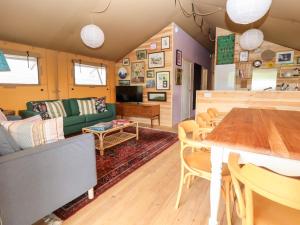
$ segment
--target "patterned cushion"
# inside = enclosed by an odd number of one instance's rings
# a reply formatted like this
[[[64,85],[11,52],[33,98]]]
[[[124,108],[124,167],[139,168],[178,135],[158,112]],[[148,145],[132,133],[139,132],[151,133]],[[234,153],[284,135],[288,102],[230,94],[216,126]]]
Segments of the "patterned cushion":
[[[55,101],[51,102],[45,102],[46,106],[47,106],[47,110],[50,117],[51,118],[66,117],[66,114],[62,101]]]
[[[79,108],[80,115],[96,114],[97,112],[95,105],[95,99],[90,99],[88,100],[77,100],[77,101]]]
[[[7,121],[7,119],[3,112],[0,110],[0,121]]]
[[[11,135],[14,139],[20,146],[20,147],[24,149],[34,147],[39,145],[44,144],[55,142],[61,139],[64,139],[63,124],[63,119],[62,117],[51,119],[46,120],[42,120],[40,116],[31,117],[24,120],[14,121],[2,121],[1,124]]]
[[[106,97],[102,97],[95,99],[95,103],[96,109],[99,113],[108,111],[106,105]]]
[[[39,112],[43,120],[50,119],[50,116],[47,110],[47,106],[45,102],[32,102],[33,111],[35,112]]]

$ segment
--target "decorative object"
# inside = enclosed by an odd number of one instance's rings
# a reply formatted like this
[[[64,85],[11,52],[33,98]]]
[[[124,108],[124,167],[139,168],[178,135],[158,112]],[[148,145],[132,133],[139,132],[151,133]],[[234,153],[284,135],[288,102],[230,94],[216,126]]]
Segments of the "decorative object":
[[[180,68],[176,68],[175,77],[175,84],[178,85],[182,85],[182,69]]]
[[[4,54],[0,49],[0,72],[9,71],[10,71],[10,69]]]
[[[255,60],[253,63],[253,67],[258,68],[262,65],[262,61],[260,60]]]
[[[145,50],[137,50],[136,53],[137,60],[143,60],[147,59],[147,50],[143,49]]]
[[[169,90],[170,88],[170,72],[168,71],[161,71],[156,73],[156,89],[159,90]]]
[[[100,195],[143,165],[167,149],[178,140],[176,133],[160,131],[154,129],[140,128],[139,129],[139,139],[138,143],[134,138],[120,145],[114,146],[106,151],[108,157],[101,157],[100,154],[96,154],[97,182],[94,193],[96,198]],[[83,195],[66,205],[55,211],[55,214],[59,217],[64,220],[66,219],[91,202],[86,194]],[[125,128],[129,132],[135,133],[135,128]]]
[[[155,80],[147,80],[146,83],[146,88],[155,88]]]
[[[122,86],[130,86],[130,80],[119,80],[119,85]]]
[[[127,76],[127,72],[126,68],[122,67],[118,70],[118,75],[120,79],[125,79]]]
[[[103,31],[97,26],[93,24],[91,24],[84,26],[81,30],[81,38],[84,44],[89,47],[92,48],[98,48],[102,46],[104,42],[104,38],[105,39]]]
[[[239,43],[242,49],[247,50],[254,50],[260,47],[262,44],[264,40],[264,37],[263,32],[258,29],[252,29],[248,30],[241,35],[239,39]]]
[[[239,55],[239,61],[242,62],[248,62],[249,55],[249,51],[241,51]]]
[[[282,52],[277,52],[276,55],[276,63],[279,64],[290,64],[294,63],[294,51],[286,51]]]
[[[178,66],[182,66],[182,51],[177,49],[176,52],[176,65]]]
[[[165,65],[165,52],[156,52],[154,53],[149,53],[148,56],[148,68],[163,68]]]
[[[157,47],[157,46],[156,42],[154,42],[150,44],[150,48],[151,50],[155,50]]]
[[[272,61],[276,55],[277,54],[273,51],[268,49],[269,50],[266,50],[261,53],[261,57],[263,61]]]
[[[297,57],[297,64],[300,64],[300,57]]]
[[[270,8],[272,1],[273,0],[227,0],[226,9],[227,13],[229,17],[234,23],[241,24],[249,24],[254,22],[258,20],[264,16],[267,13]]]
[[[235,39],[235,35],[233,34],[229,34],[231,35],[223,36],[219,36],[217,39],[217,65],[229,64],[233,64],[234,60],[234,55]]]
[[[143,62],[134,62],[133,64],[132,62],[131,69],[131,83],[135,83],[136,84],[140,83],[144,83],[145,71],[145,63]]]
[[[146,77],[147,75],[147,78],[154,78],[155,77],[155,73],[154,70],[147,70],[146,75],[147,73]]]
[[[168,36],[164,37],[162,37],[161,40],[161,49],[169,49],[170,47],[170,37]]]
[[[167,101],[167,97],[166,92],[148,92],[148,101]]]
[[[124,58],[122,62],[123,65],[125,66],[129,66],[130,65],[130,61],[129,58]]]

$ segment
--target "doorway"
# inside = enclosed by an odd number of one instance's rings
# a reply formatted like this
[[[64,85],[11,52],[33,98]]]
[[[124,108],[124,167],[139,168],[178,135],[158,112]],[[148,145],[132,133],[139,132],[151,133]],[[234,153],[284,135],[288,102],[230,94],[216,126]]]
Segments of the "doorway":
[[[192,85],[191,81],[193,70],[193,63],[190,62],[184,59],[182,61],[182,78],[181,97],[181,120],[183,120],[187,119],[191,117],[191,103],[192,89]]]

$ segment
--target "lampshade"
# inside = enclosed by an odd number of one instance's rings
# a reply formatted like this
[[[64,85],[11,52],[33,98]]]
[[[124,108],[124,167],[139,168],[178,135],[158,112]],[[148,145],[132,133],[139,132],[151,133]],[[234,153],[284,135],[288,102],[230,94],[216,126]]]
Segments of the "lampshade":
[[[263,32],[258,29],[251,29],[245,32],[240,36],[239,43],[242,49],[247,50],[253,50],[258,48],[259,47],[260,47],[264,40],[264,37]]]
[[[81,30],[81,38],[84,44],[92,48],[96,48],[101,47],[104,41],[104,34],[102,30],[97,26],[93,24],[91,24],[84,26]]]
[[[268,11],[271,5],[272,1],[273,0],[227,0],[226,10],[228,15],[233,22],[240,24],[247,24],[252,23],[258,20],[264,16]]]

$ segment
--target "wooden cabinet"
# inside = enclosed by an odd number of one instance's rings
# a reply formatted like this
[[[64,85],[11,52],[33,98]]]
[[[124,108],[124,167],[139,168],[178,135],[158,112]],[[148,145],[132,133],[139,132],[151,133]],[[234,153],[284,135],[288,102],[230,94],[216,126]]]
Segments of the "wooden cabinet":
[[[147,104],[127,103],[117,103],[117,115],[121,116],[121,118],[126,117],[138,117],[149,118],[151,121],[151,128],[153,125],[153,120],[158,119],[159,126],[160,124],[160,105],[158,104],[153,105],[151,104]]]

